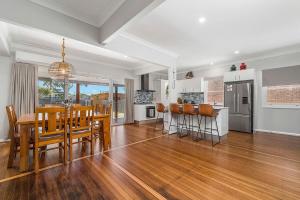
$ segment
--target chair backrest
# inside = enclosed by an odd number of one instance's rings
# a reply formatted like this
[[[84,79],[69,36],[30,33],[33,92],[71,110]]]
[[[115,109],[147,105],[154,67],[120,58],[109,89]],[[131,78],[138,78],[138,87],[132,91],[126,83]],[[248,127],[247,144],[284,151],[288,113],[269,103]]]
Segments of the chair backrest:
[[[183,107],[183,112],[186,114],[190,114],[194,113],[195,110],[193,105],[189,103],[188,104],[184,104]]]
[[[212,117],[214,114],[215,113],[214,110],[213,106],[209,104],[200,104],[199,107],[199,114],[203,116]]]
[[[165,111],[165,107],[163,103],[158,103],[157,102],[156,107],[157,112],[164,112]]]
[[[90,129],[94,120],[94,107],[92,106],[72,106],[70,110],[70,133],[72,133],[74,131],[86,129]]]
[[[177,114],[181,113],[180,109],[179,104],[175,103],[171,103],[170,106],[170,112],[173,113],[177,113]]]
[[[63,107],[63,105],[61,104],[45,104],[44,108],[45,107]]]
[[[101,114],[105,114],[105,105],[103,104],[96,104],[95,111],[101,113]]]
[[[7,107],[6,105],[7,116],[8,114],[9,126],[9,133],[10,139],[15,139],[15,134],[17,131],[17,118],[15,110],[13,105],[8,105]]]
[[[67,120],[68,118],[67,114],[67,110],[63,107],[38,107],[37,109],[36,107],[35,120],[35,140],[38,141],[39,137],[48,136],[58,135],[62,135],[66,134]]]
[[[105,114],[111,115],[112,111],[112,104],[111,103],[105,106]]]

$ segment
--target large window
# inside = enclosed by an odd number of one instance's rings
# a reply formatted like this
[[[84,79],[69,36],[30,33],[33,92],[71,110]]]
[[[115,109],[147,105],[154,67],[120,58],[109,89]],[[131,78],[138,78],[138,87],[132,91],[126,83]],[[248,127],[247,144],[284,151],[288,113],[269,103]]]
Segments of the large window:
[[[265,100],[266,102],[265,103],[270,106],[272,105],[279,106],[281,105],[292,106],[300,105],[300,85],[284,85],[280,86],[269,86],[264,88],[266,95]]]
[[[85,83],[77,81],[71,81],[69,84],[68,91],[69,97],[73,103],[79,103],[82,105],[88,105],[100,103],[108,103],[109,92],[109,88],[108,84],[96,83]],[[61,80],[55,80],[47,78],[39,78],[38,84],[39,90],[39,105],[52,104],[61,104],[64,99],[64,82]]]
[[[206,98],[207,103],[212,104],[223,105],[224,103],[224,82],[223,77],[217,77],[219,78],[207,79],[206,82],[206,90],[207,94]]]

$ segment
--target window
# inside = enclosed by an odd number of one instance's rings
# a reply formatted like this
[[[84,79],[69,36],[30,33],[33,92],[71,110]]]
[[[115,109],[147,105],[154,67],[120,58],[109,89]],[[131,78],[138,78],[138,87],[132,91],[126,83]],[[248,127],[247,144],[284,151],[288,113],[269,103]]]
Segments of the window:
[[[107,103],[109,95],[109,87],[107,84],[97,83],[84,83],[77,81],[71,81],[69,84],[68,91],[69,97],[73,103],[79,103],[82,105],[88,105],[100,103]],[[64,100],[64,81],[60,80],[55,80],[48,78],[39,78],[38,83],[38,88],[39,104],[43,106],[46,104],[61,104]]]
[[[276,106],[282,105],[286,105],[291,106],[300,105],[300,85],[283,85],[281,86],[271,86],[265,87],[266,99],[266,104],[269,105],[278,105]]]
[[[207,90],[207,97],[206,102],[210,104],[224,105],[224,82],[223,77],[219,77],[217,78],[208,79],[206,80]]]
[[[297,66],[283,67],[279,68],[269,69],[262,70],[262,102],[264,107],[279,108],[300,108],[300,81],[299,77],[300,73],[300,67],[298,64]]]
[[[46,104],[61,104],[64,100],[64,82],[61,80],[55,80],[48,78],[39,78],[38,83],[38,90],[39,104],[44,106]],[[73,85],[71,82],[69,85],[69,92],[73,86]]]
[[[93,104],[94,105],[102,103],[106,104],[107,102],[108,104],[109,94],[109,86],[106,84],[100,84],[85,83],[81,83],[79,84],[80,88],[80,104],[83,105],[89,105]]]

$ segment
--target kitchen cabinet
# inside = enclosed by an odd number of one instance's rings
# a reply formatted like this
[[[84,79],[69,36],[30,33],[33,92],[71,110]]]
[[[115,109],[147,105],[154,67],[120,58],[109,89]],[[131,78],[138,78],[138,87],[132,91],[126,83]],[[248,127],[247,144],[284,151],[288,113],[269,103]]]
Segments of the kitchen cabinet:
[[[193,79],[177,80],[176,83],[177,84],[176,87],[177,93],[192,92],[201,92],[201,78],[191,78]]]
[[[232,82],[237,81],[254,80],[255,78],[255,70],[253,69],[249,69],[245,70],[242,70],[230,72],[226,72],[224,75],[224,82]]]

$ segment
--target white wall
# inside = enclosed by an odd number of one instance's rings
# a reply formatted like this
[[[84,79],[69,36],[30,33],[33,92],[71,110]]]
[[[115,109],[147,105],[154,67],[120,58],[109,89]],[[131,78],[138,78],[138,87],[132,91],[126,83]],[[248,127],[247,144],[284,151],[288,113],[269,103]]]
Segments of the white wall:
[[[264,131],[281,133],[286,134],[296,134],[300,136],[300,109],[289,109],[269,108],[263,107],[262,100],[262,94],[261,71],[264,69],[276,68],[281,67],[286,67],[300,64],[300,52],[284,55],[245,61],[249,68],[255,68],[256,70],[257,77],[255,89],[255,100],[254,104],[255,108],[254,115],[254,129],[258,131]],[[226,66],[221,66],[217,68],[209,70],[194,70],[193,72],[195,77],[209,77],[220,76],[224,75],[224,72],[229,71],[231,65]],[[183,79],[185,74],[186,73],[182,73],[178,75],[179,79]],[[231,63],[237,65],[235,66],[239,66],[239,63]]]
[[[6,107],[9,103],[9,93],[10,83],[11,65],[11,61],[10,57],[1,57],[0,55],[0,75],[1,87],[0,108],[0,141],[5,140],[8,138],[9,125],[7,124],[9,123],[7,117],[6,111]]]

